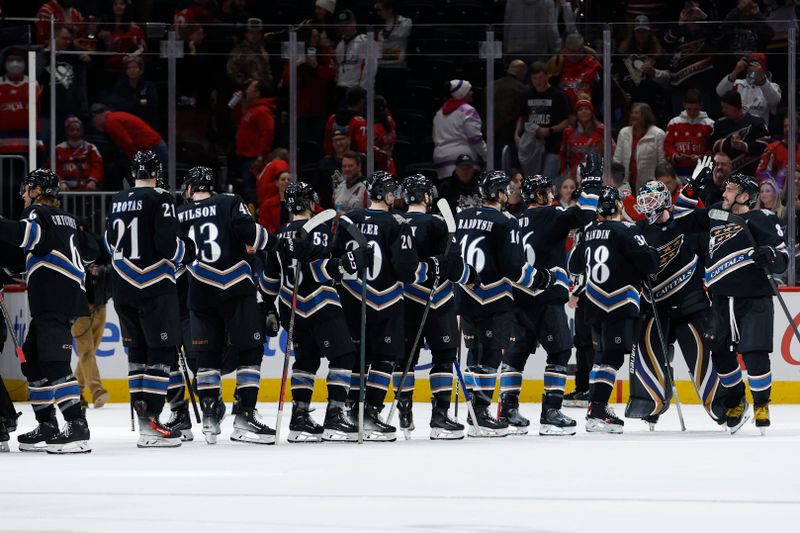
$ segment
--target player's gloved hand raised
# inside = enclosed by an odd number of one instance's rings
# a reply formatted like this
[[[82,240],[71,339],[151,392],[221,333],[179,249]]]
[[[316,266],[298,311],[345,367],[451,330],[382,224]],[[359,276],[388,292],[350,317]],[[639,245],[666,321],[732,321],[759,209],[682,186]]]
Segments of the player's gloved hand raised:
[[[537,289],[543,290],[551,286],[552,286],[554,280],[552,274],[549,270],[540,268],[535,268],[535,274],[533,287]]]
[[[371,268],[373,263],[374,251],[370,245],[365,247],[359,247],[344,254],[341,259],[341,269],[350,274],[354,274],[361,271],[366,268]]]
[[[280,252],[285,256],[296,260],[301,263],[308,262],[312,253],[312,246],[308,241],[300,239],[281,239],[279,246]]]
[[[603,185],[602,176],[596,175],[590,175],[582,179],[581,183],[581,187],[577,189],[573,194],[577,193],[577,196],[574,196],[576,200],[580,195],[581,191],[594,195],[599,195],[602,189]]]
[[[278,334],[280,329],[280,325],[277,311],[273,305],[268,308],[266,314],[265,318],[266,334],[267,337],[276,337]]]
[[[763,268],[770,268],[777,262],[777,253],[773,247],[765,245],[757,248],[752,255],[752,258],[756,264]]]
[[[686,185],[685,194],[690,197],[696,197],[701,195],[711,180],[713,175],[713,160],[709,155],[699,159],[691,176]]]

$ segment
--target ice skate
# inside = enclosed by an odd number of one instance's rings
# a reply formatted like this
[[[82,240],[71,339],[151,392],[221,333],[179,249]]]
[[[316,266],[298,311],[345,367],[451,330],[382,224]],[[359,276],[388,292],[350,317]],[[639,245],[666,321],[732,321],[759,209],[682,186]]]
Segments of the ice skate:
[[[169,429],[160,422],[158,415],[147,412],[147,403],[141,400],[134,403],[134,408],[138,415],[140,437],[137,443],[137,447],[142,448],[171,447],[179,447],[181,444],[181,432]]]
[[[469,427],[468,434],[471,437],[504,437],[509,434],[509,424],[507,419],[498,420],[491,416],[488,406],[475,406],[475,413],[477,420],[477,428],[475,425],[470,414],[468,420]]]
[[[564,395],[563,400],[563,406],[565,407],[588,408],[588,400],[589,394],[588,390],[586,391],[578,391],[576,390]]]
[[[225,417],[226,409],[225,405],[221,398],[204,398],[200,401],[203,413],[202,429],[206,442],[211,445],[216,444],[218,436],[221,432],[220,424]]]
[[[642,420],[648,424],[648,427],[650,432],[654,432],[660,415],[652,415],[642,418]]]
[[[46,451],[46,440],[53,438],[59,433],[54,411],[51,419],[44,422],[40,422],[33,430],[17,436],[20,451],[31,452]]]
[[[396,441],[396,428],[383,422],[380,417],[379,410],[376,406],[366,403],[364,414],[364,440],[380,442],[392,442]]]
[[[332,401],[328,403],[324,424],[324,430],[322,436],[323,441],[338,442],[355,442],[358,438],[358,430],[357,426],[351,423],[344,411],[344,404],[341,402]]]
[[[613,409],[606,404],[595,402],[591,402],[586,417],[586,431],[590,432],[620,434],[623,433],[624,423],[621,419],[617,417]]]
[[[515,394],[504,394],[501,399],[500,407],[499,420],[507,422],[509,435],[524,435],[528,433],[530,422],[527,418],[521,415],[519,411],[519,397]],[[476,414],[480,420],[480,415]]]
[[[543,406],[543,411],[540,418],[540,422],[539,435],[546,436],[571,435],[575,435],[577,424],[575,420],[563,414],[560,410],[553,407]]]
[[[92,451],[89,444],[90,434],[86,420],[83,416],[74,420],[66,422],[62,429],[58,434],[51,438],[46,440],[46,452],[50,454],[69,454],[88,453]]]
[[[732,435],[739,431],[750,417],[749,409],[749,405],[746,398],[742,398],[737,406],[726,409],[725,413],[727,426],[730,433]]]
[[[0,453],[5,453],[10,451],[8,442],[10,439],[9,431],[4,421],[0,419]]]
[[[193,441],[192,423],[190,414],[187,405],[185,405],[172,410],[169,421],[164,424],[165,427],[171,430],[181,432],[181,441],[186,442]]]
[[[410,440],[411,434],[415,428],[413,420],[413,413],[412,411],[413,401],[411,397],[403,396],[397,400],[397,406],[400,428],[403,432],[405,440]]]
[[[762,435],[766,435],[766,429],[770,426],[769,409],[769,404],[762,404],[760,405],[754,405],[754,422],[756,426],[759,430]]]
[[[431,429],[430,440],[458,440],[464,438],[464,426],[448,416],[448,406],[449,402],[439,402],[435,397],[432,401],[432,411],[430,425]]]
[[[234,430],[231,436],[231,440],[235,441],[269,445],[275,443],[275,430],[262,423],[256,409],[244,409],[235,415],[234,424]]]
[[[294,443],[304,443],[309,442],[313,443],[322,441],[324,429],[311,417],[310,413],[309,404],[304,402],[297,402],[293,404],[288,441]]]

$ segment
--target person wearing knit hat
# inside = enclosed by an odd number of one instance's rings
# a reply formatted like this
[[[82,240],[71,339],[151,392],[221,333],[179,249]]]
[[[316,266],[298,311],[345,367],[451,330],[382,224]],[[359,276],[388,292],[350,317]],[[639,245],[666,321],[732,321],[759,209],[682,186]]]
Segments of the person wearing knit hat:
[[[741,95],[742,106],[746,112],[761,118],[768,125],[770,116],[775,113],[781,99],[781,90],[778,84],[771,81],[771,76],[767,69],[767,61],[765,53],[752,52],[746,56],[740,58],[731,72],[722,78],[716,88],[717,93],[721,98],[727,91],[734,90]]]
[[[560,175],[578,179],[577,169],[585,160],[588,153],[595,153],[602,156],[604,151],[604,126],[595,115],[594,107],[590,100],[582,98],[576,102],[575,109],[576,122],[574,126],[567,126],[562,133],[562,138],[560,156]]]
[[[320,8],[326,11],[331,14],[335,13],[336,7],[336,0],[316,0],[315,5],[316,8]]]
[[[734,90],[729,90],[720,97],[722,112],[724,116],[716,121],[711,139],[713,153],[724,152],[731,158],[732,172],[739,172],[750,175],[754,175],[761,155],[766,147],[769,133],[763,120],[756,116],[746,112],[743,108],[741,94]]]
[[[481,118],[477,111],[470,103],[472,99],[472,91],[471,84],[465,80],[450,80],[448,90],[451,96],[437,112],[433,121],[433,132],[434,148],[433,159],[439,178],[443,179],[451,175],[455,167],[456,160],[460,154],[467,154],[475,160],[479,158],[485,160],[487,156],[488,149],[482,134],[482,123]]]

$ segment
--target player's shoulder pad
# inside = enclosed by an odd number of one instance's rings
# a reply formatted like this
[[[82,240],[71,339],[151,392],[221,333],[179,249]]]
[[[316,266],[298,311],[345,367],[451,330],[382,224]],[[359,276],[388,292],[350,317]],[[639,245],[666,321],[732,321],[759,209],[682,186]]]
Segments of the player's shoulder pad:
[[[167,190],[162,188],[156,187],[155,187],[152,189],[158,193],[158,194],[162,194],[167,193],[165,194],[169,194],[171,193]]]
[[[500,212],[508,218],[513,220],[517,220],[515,216],[507,211],[502,211]]]
[[[637,227],[635,222],[634,222],[623,220],[624,221],[619,221],[626,227],[631,228],[635,228]]]
[[[400,224],[408,224],[408,219],[398,213],[392,213],[392,217]]]

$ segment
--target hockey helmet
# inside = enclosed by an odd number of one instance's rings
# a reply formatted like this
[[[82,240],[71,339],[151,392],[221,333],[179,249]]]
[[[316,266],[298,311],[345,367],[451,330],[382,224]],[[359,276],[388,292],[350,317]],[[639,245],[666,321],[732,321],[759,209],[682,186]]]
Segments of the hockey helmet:
[[[38,168],[29,173],[23,180],[20,189],[20,196],[24,193],[26,189],[40,187],[44,196],[57,197],[60,192],[59,179],[55,172],[49,169],[43,168]]]
[[[479,195],[484,200],[497,201],[499,192],[503,192],[509,195],[509,187],[512,180],[505,171],[488,171],[483,173],[479,180]]]
[[[540,175],[534,175],[530,176],[526,176],[523,180],[520,189],[522,200],[528,203],[536,202],[537,194],[547,195],[548,193],[552,192],[552,182],[550,178]]]
[[[401,186],[404,200],[408,205],[423,202],[425,193],[428,193],[434,200],[438,195],[437,190],[432,180],[428,177],[422,174],[413,174],[404,179]]]
[[[602,156],[592,151],[587,154],[585,161],[579,168],[581,179],[584,180],[588,177],[598,178],[602,178],[603,172],[604,160]]]
[[[157,155],[151,150],[145,151],[137,151],[131,162],[131,175],[130,179],[132,183],[136,180],[156,180],[159,187],[166,185],[161,178],[162,170],[162,165]]]
[[[309,184],[302,182],[288,184],[284,192],[284,200],[290,213],[294,214],[298,214],[312,209],[312,203],[319,204],[319,198],[317,194]]]
[[[192,192],[214,192],[215,181],[215,177],[212,170],[208,167],[202,166],[197,166],[191,168],[187,173],[183,184],[184,192],[190,185],[192,188]]]
[[[653,180],[648,182],[640,188],[636,198],[636,210],[647,217],[648,222],[651,224],[655,223],[663,211],[668,210],[672,205],[672,196],[664,183],[656,180]]]
[[[376,171],[367,178],[367,187],[369,198],[372,200],[385,200],[388,194],[396,194],[399,185],[396,179],[391,173],[384,171]]]
[[[618,213],[618,202],[622,201],[620,193],[617,188],[609,186],[604,186],[600,192],[599,201],[598,214],[606,217]]]
[[[739,189],[739,194],[747,193],[749,197],[747,204],[748,208],[753,208],[758,201],[760,189],[759,184],[754,177],[740,173],[735,173],[728,178],[727,183],[729,183],[737,185]]]

